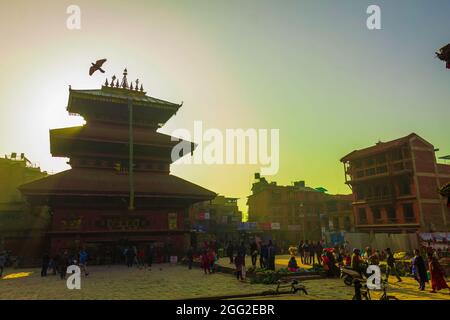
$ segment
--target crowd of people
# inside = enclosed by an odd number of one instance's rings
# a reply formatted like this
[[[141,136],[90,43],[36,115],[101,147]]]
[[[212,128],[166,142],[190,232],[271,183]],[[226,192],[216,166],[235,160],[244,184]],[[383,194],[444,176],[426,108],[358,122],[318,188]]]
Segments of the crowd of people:
[[[290,247],[291,256],[287,266],[289,271],[294,272],[299,271],[298,257],[302,265],[321,266],[329,277],[338,277],[342,267],[349,268],[364,276],[368,265],[380,265],[381,261],[385,261],[385,278],[387,282],[390,276],[395,276],[398,282],[402,281],[395,256],[391,249],[379,250],[369,247],[350,250],[347,242],[341,245],[327,246],[323,241],[310,241],[306,240],[299,243],[294,253]],[[246,256],[251,257],[251,267],[271,270],[275,270],[275,256],[280,253],[280,249],[270,240],[266,242],[254,240],[250,241],[229,242],[224,246],[216,241],[204,242],[202,248],[198,249],[191,246],[186,253],[186,261],[189,269],[192,269],[195,258],[199,258],[200,265],[205,275],[216,273],[216,264],[219,259],[219,251],[223,249],[229,263],[234,265],[236,278],[242,281],[246,276]],[[428,247],[421,250],[415,249],[409,266],[412,275],[417,282],[421,291],[425,290],[427,284],[431,285],[431,292],[449,288],[445,278],[445,272],[439,262],[442,252]],[[54,275],[59,274],[61,279],[65,279],[68,265],[79,265],[81,272],[86,276],[90,275],[87,267],[89,256],[87,249],[83,248],[77,252],[69,254],[68,250],[63,250],[61,254],[57,254],[52,257],[46,252],[42,257],[41,277],[45,277],[50,273]],[[122,252],[122,258],[128,268],[135,266],[141,269],[151,270],[156,252],[152,244],[147,246],[126,246]],[[0,278],[8,259],[7,252],[0,252]],[[165,257],[164,262],[169,262],[169,257]]]
[[[324,249],[320,260],[324,268],[327,272],[329,276],[339,276],[339,271],[341,266],[349,267],[353,270],[358,272],[361,276],[366,272],[367,265],[380,265],[381,260],[386,262],[385,281],[388,281],[390,276],[395,276],[398,282],[403,282],[398,267],[398,262],[391,248],[387,248],[381,251],[368,247],[363,250],[354,248],[351,253],[344,245]],[[442,255],[440,251],[428,247],[421,250],[415,248],[410,264],[410,270],[412,275],[419,285],[419,290],[424,291],[427,283],[431,282],[431,292],[436,292],[443,289],[450,289],[445,280],[445,272],[438,259]]]
[[[243,241],[238,245],[236,245],[231,242],[229,242],[226,248],[226,253],[229,259],[230,264],[235,264],[236,272],[236,277],[240,280],[245,280],[246,262],[246,257],[248,254],[251,258],[251,263],[253,268],[256,268],[258,263],[258,256],[259,258],[259,267],[263,269],[275,270],[275,257],[277,253],[277,248],[270,239],[269,241],[265,242],[259,242],[253,241],[247,246]]]
[[[64,250],[61,254],[57,254],[50,258],[49,252],[45,252],[42,257],[41,273],[41,277],[46,277],[49,273],[53,275],[59,275],[62,280],[66,279],[67,271],[68,266],[73,265],[77,265],[80,267],[80,271],[86,276],[90,275],[89,274],[87,266],[88,254],[86,250],[83,248],[76,254],[69,254],[68,250]]]

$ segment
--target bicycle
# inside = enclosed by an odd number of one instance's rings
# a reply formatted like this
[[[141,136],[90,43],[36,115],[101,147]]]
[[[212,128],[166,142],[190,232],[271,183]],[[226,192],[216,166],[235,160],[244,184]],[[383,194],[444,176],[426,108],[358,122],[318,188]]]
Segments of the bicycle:
[[[261,294],[266,295],[270,295],[289,294],[295,294],[298,292],[303,293],[306,295],[308,295],[307,291],[305,286],[301,284],[296,280],[288,281],[290,280],[278,280],[277,282],[277,286],[275,290],[271,290],[265,291]],[[279,289],[289,289],[289,291],[284,291]]]
[[[362,285],[359,279],[358,279],[354,281],[355,289],[355,294],[352,299],[353,300],[372,300],[370,293],[371,289],[368,288],[367,285]],[[387,292],[388,283],[386,280],[382,280],[382,281],[381,285],[383,293],[380,298],[379,300],[399,300],[396,296],[388,295]]]

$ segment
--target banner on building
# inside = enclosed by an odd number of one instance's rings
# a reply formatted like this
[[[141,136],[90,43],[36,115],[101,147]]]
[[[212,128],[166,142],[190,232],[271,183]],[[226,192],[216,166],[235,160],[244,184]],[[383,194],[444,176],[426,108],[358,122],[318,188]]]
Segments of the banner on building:
[[[238,230],[256,230],[257,228],[257,223],[255,222],[240,222],[238,226]]]
[[[177,213],[168,213],[168,229],[171,230],[177,229]]]
[[[271,223],[271,230],[280,230],[280,223],[276,222],[272,222],[274,223]]]
[[[258,229],[261,230],[271,230],[271,223],[264,223],[260,222],[262,223],[258,223]]]
[[[208,212],[203,212],[199,213],[198,219],[201,220],[209,220],[210,218],[210,213]]]

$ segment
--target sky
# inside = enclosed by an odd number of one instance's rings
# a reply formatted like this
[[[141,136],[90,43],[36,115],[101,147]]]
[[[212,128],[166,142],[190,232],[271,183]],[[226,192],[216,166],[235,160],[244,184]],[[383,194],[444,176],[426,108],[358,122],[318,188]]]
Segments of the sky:
[[[30,160],[52,174],[68,169],[67,158],[52,158],[49,149],[49,129],[84,124],[83,118],[67,114],[68,85],[75,89],[98,89],[104,83],[106,76],[119,75],[126,66],[130,79],[140,78],[148,95],[177,103],[183,102],[183,108],[159,131],[169,134],[177,128],[193,129],[194,120],[202,120],[204,128],[231,129],[280,129],[280,166],[277,175],[265,177],[282,185],[305,179],[307,186],[327,188],[330,193],[351,193],[344,183],[343,165],[338,160],[352,150],[370,146],[380,140],[387,141],[416,132],[439,149],[438,156],[450,154],[449,130],[450,106],[450,71],[433,55],[437,49],[450,42],[450,0],[418,1],[413,0],[379,1],[350,0],[334,1],[195,0],[173,1],[27,1],[0,1],[0,154],[25,153]],[[247,211],[245,203],[259,165],[192,165],[172,165],[172,173],[225,196],[238,197],[241,210]],[[377,4],[381,10],[381,31],[366,28],[367,6]],[[67,7],[73,4],[81,8],[81,30],[67,29]],[[87,71],[91,62],[101,58],[109,59],[104,66],[106,73],[89,77]]]

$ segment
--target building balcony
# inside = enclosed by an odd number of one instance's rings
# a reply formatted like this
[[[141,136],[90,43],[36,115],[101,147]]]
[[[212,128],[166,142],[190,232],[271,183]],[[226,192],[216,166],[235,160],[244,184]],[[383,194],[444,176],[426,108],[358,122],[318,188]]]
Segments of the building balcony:
[[[366,197],[362,200],[368,203],[382,203],[391,202],[395,200],[396,198],[396,196],[391,194],[387,195],[383,195]]]
[[[404,219],[405,223],[417,223],[417,221],[416,217],[405,217]]]
[[[371,167],[363,168],[348,168],[345,172],[347,179],[346,183],[350,184],[374,179],[378,179],[391,176],[396,176],[401,175],[408,174],[412,172],[412,166],[410,161],[396,161],[387,166],[388,165],[380,165]]]

